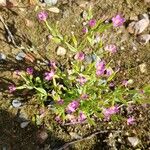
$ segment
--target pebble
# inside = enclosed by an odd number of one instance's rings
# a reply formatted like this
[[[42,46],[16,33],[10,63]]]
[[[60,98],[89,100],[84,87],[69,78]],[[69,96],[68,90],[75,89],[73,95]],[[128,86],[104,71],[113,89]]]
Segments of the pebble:
[[[150,22],[148,14],[143,14],[141,19],[138,21],[134,21],[130,23],[127,29],[129,33],[134,34],[132,33],[136,34],[139,34],[143,32],[148,26]]]
[[[0,6],[6,6],[6,0],[0,0]]]
[[[140,35],[137,40],[142,44],[146,45],[150,40],[150,34],[142,34],[144,35]]]
[[[48,9],[49,11],[55,13],[59,13],[60,11],[61,10],[56,7],[52,7]]]
[[[136,137],[128,137],[128,140],[134,148],[135,147],[139,144],[139,139]]]
[[[20,125],[21,128],[23,128],[27,127],[30,122],[31,121],[25,121],[27,122],[22,122]]]
[[[0,53],[0,60],[5,60],[6,59],[6,55],[2,53]]]
[[[66,53],[67,52],[66,49],[60,46],[57,48],[57,55],[60,56],[64,56]]]
[[[45,3],[49,5],[53,5],[57,4],[58,0],[44,0]]]
[[[40,144],[44,143],[44,142],[48,137],[48,133],[44,130],[39,130],[37,133],[37,139]]]
[[[146,63],[143,63],[139,65],[139,66],[141,73],[146,73],[147,71]]]
[[[22,104],[19,99],[16,99],[12,101],[12,103],[13,107],[17,108],[21,106]]]
[[[22,52],[19,52],[16,56],[16,60],[23,60],[26,56],[26,54],[25,53],[21,51]]]

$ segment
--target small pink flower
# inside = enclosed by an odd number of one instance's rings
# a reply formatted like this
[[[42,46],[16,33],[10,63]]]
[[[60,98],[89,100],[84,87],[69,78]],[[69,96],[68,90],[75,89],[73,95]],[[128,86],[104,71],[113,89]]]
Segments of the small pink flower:
[[[135,124],[135,120],[134,117],[129,117],[127,120],[127,125],[131,125]]]
[[[87,117],[86,116],[83,112],[80,112],[78,119],[79,122],[81,122],[85,121]]]
[[[122,26],[125,21],[125,18],[121,17],[120,15],[116,15],[116,16],[112,18],[113,26],[116,27]]]
[[[80,76],[75,80],[81,84],[79,85],[84,85],[87,81],[87,80],[84,76]]]
[[[76,100],[75,100],[70,103],[69,104],[67,107],[67,111],[68,113],[72,113],[76,111],[76,110],[79,106],[79,102]]]
[[[83,33],[88,33],[88,28],[84,27],[82,30]]]
[[[61,123],[62,123],[62,121],[60,117],[61,116],[56,116],[55,119],[56,122]]]
[[[85,57],[85,54],[83,52],[79,52],[75,55],[74,59],[75,57],[75,60],[83,61]]]
[[[50,79],[51,81],[54,76],[54,71],[52,70],[49,72],[47,72],[43,75],[45,75],[45,80],[49,81]]]
[[[105,61],[99,61],[96,65],[96,75],[99,76],[103,75],[105,71]]]
[[[43,11],[41,12],[39,12],[38,15],[38,19],[41,21],[46,21],[46,20],[48,17],[48,13]]]
[[[116,53],[117,52],[117,48],[116,45],[112,44],[111,45],[107,45],[105,48],[105,50],[111,53]]]
[[[80,98],[83,100],[85,100],[89,98],[88,94],[82,94]]]
[[[105,120],[109,121],[108,120],[110,119],[111,115],[115,114],[119,112],[119,107],[117,106],[112,106],[112,107],[105,109],[104,109],[103,113],[105,117]]]
[[[49,65],[52,69],[56,69],[57,68],[56,63],[55,61],[51,61],[48,63],[48,67]]]
[[[33,73],[33,68],[32,67],[28,67],[26,70],[27,74],[32,75]]]
[[[9,90],[10,93],[14,92],[16,89],[15,85],[11,84],[13,85],[10,85],[8,86]]]
[[[89,25],[91,28],[95,26],[96,24],[96,20],[95,19],[91,19],[88,24],[89,24]]]
[[[128,80],[123,80],[122,82],[122,86],[123,84],[126,88],[128,85]]]
[[[106,71],[106,76],[111,76],[113,72],[114,71],[110,68],[107,68]]]
[[[60,99],[56,102],[59,102],[57,103],[61,105],[64,104],[64,100],[62,99]]]

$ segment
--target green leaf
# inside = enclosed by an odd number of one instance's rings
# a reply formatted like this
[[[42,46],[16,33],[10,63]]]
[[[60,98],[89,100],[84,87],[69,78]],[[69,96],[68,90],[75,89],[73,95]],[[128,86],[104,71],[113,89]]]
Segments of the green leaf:
[[[77,52],[77,49],[71,45],[67,42],[65,42],[65,43],[69,49],[69,50],[73,52]]]
[[[96,124],[93,119],[92,119],[89,117],[87,117],[87,119],[90,125],[94,125],[95,127]]]
[[[42,88],[39,88],[35,87],[36,90],[42,94],[42,95],[47,96],[47,92]]]
[[[78,42],[77,44],[77,40],[74,34],[72,34],[72,40],[74,44],[74,45],[77,49]]]

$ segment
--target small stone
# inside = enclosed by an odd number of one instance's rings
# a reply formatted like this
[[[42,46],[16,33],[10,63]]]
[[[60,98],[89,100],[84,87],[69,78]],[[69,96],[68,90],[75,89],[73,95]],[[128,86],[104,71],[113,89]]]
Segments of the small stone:
[[[71,132],[69,133],[72,139],[82,139],[82,137],[76,133],[75,132]]]
[[[21,128],[23,128],[27,127],[30,122],[31,121],[26,121],[28,122],[22,122],[20,125]]]
[[[16,56],[16,60],[23,60],[26,56],[26,54],[25,53],[21,51],[22,52],[19,52]]]
[[[2,53],[0,53],[0,60],[5,60],[6,59],[6,55]]]
[[[56,7],[52,7],[48,9],[49,11],[55,13],[59,13],[61,11]]]
[[[57,48],[57,55],[60,56],[64,56],[66,53],[67,52],[66,49],[60,46]]]
[[[6,6],[6,0],[0,0],[0,6]]]
[[[139,66],[141,73],[146,73],[147,72],[147,68],[145,63],[140,64]]]
[[[49,5],[55,5],[56,4],[58,0],[44,0],[45,3]]]
[[[16,99],[12,101],[12,103],[13,107],[17,108],[21,106],[22,104],[19,99]]]
[[[142,33],[148,26],[150,22],[148,14],[143,14],[141,19],[138,21],[134,21],[130,23],[127,29],[129,33],[133,34],[133,33],[137,35],[138,34]]]
[[[150,3],[150,0],[144,0],[145,3]]]
[[[144,35],[140,35],[137,40],[142,44],[146,45],[150,40],[150,34],[142,34]]]
[[[37,139],[40,144],[44,143],[44,142],[48,137],[48,133],[44,130],[39,130],[37,133]]]
[[[139,144],[139,139],[136,137],[128,137],[128,140],[134,148],[135,147]]]

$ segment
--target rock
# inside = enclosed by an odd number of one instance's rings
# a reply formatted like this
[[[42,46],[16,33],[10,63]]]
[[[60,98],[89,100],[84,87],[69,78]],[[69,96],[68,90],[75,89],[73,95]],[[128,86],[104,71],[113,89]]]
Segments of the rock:
[[[19,99],[16,99],[12,101],[12,103],[13,107],[17,108],[21,106],[22,104]]]
[[[59,1],[57,0],[44,0],[45,3],[49,5],[54,5]]]
[[[31,121],[25,121],[27,122],[22,122],[20,125],[21,128],[23,128],[27,127],[30,122]]]
[[[5,60],[6,59],[6,55],[2,53],[0,53],[0,60]]]
[[[0,0],[0,6],[6,6],[6,0]]]
[[[136,34],[139,34],[143,32],[148,26],[150,22],[149,17],[147,14],[143,14],[141,19],[138,21],[134,21],[129,24],[127,29],[129,33],[134,34],[132,33]]]
[[[139,66],[141,73],[146,73],[147,71],[146,63],[143,63],[139,65]]]
[[[128,141],[130,142],[133,147],[136,147],[139,143],[140,142],[138,138],[136,137],[128,137]]]
[[[64,56],[66,53],[67,52],[66,49],[60,46],[57,48],[57,55],[60,56]]]
[[[27,27],[33,27],[34,25],[33,21],[29,20],[30,19],[25,19],[25,23]]]
[[[75,132],[71,132],[69,133],[72,139],[82,139],[82,137],[76,133]]]
[[[59,13],[61,11],[56,7],[52,7],[48,9],[49,11],[55,13]]]
[[[48,137],[48,133],[44,130],[39,130],[37,133],[37,140],[40,144],[44,143],[44,142]]]
[[[144,0],[145,3],[150,3],[150,0]]]
[[[26,56],[26,54],[25,53],[21,51],[22,52],[19,52],[16,56],[16,60],[23,60]]]
[[[137,39],[140,43],[145,45],[146,44],[150,41],[150,34],[142,34],[144,35],[140,35]]]

